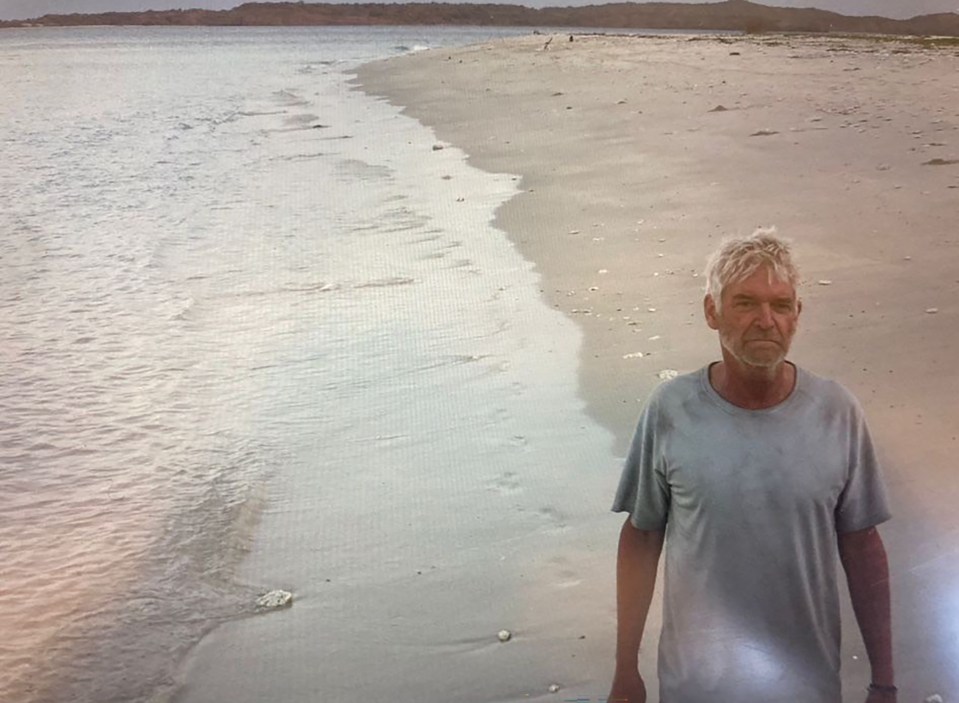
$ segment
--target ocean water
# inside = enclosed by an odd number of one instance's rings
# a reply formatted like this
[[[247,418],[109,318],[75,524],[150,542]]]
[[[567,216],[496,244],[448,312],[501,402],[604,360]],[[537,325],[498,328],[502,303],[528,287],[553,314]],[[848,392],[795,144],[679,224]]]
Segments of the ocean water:
[[[493,532],[463,519],[478,499],[514,502],[524,529],[559,534],[568,520],[558,493],[585,460],[607,451],[608,436],[581,416],[575,377],[578,330],[538,301],[535,271],[490,224],[495,208],[519,190],[517,177],[472,170],[456,148],[434,149],[430,131],[350,85],[350,67],[380,57],[525,33],[526,29],[384,28],[215,29],[89,28],[8,30],[0,34],[0,551],[0,699],[19,703],[148,701],[175,689],[177,666],[206,632],[251,615],[256,594],[279,585],[308,592],[313,574],[290,571],[282,582],[241,572],[265,516],[313,514],[308,547],[287,546],[287,562],[301,552],[349,585],[375,577],[352,553],[374,554],[387,571],[461,550]],[[371,524],[403,527],[386,543]],[[442,497],[450,505],[440,512],[425,505]]]

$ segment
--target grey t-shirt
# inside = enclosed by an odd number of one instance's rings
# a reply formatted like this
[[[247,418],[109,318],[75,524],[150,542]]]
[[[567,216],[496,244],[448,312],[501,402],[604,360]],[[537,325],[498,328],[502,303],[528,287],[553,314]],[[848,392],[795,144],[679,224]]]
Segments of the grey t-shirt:
[[[786,401],[765,410],[747,410],[727,402],[710,386],[707,367],[660,385],[652,394],[640,418],[612,510],[629,512],[632,524],[640,530],[666,530],[663,629],[658,649],[661,703],[786,703],[836,703],[840,702],[840,616],[837,577],[837,533],[866,529],[890,518],[888,503],[871,440],[858,401],[838,384],[798,368],[796,386]]]

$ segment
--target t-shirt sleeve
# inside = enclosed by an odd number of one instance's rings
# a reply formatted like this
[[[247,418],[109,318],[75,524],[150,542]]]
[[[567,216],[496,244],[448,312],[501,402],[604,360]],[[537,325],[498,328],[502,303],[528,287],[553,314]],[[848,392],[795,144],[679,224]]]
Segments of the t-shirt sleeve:
[[[886,521],[891,517],[888,499],[879,464],[866,422],[858,403],[853,400],[850,424],[848,471],[846,484],[840,495],[835,516],[837,533],[852,532],[869,528]]]
[[[667,521],[670,502],[670,492],[661,451],[662,438],[657,431],[660,424],[657,420],[659,413],[657,402],[652,397],[640,417],[622,473],[612,508],[613,512],[629,512],[632,525],[641,530],[664,530]]]

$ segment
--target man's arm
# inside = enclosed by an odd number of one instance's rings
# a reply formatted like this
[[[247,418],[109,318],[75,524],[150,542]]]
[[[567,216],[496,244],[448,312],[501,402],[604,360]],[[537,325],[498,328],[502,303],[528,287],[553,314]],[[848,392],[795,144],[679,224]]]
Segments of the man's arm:
[[[847,577],[851,600],[872,669],[872,683],[887,686],[894,686],[889,576],[886,552],[878,531],[873,527],[864,530],[839,534],[838,541],[840,558]]]
[[[638,673],[638,654],[655,585],[657,568],[665,537],[664,531],[645,531],[636,529],[627,517],[620,534],[617,562],[617,629],[616,666],[612,690],[608,699],[612,703],[646,703],[645,687]]]

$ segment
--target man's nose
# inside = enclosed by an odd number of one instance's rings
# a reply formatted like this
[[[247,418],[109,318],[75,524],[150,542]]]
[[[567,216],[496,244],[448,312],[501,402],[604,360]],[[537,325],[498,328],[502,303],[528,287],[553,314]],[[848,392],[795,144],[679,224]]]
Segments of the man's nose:
[[[759,306],[759,315],[757,320],[757,324],[764,329],[768,329],[774,327],[774,321],[771,304],[764,303]]]

